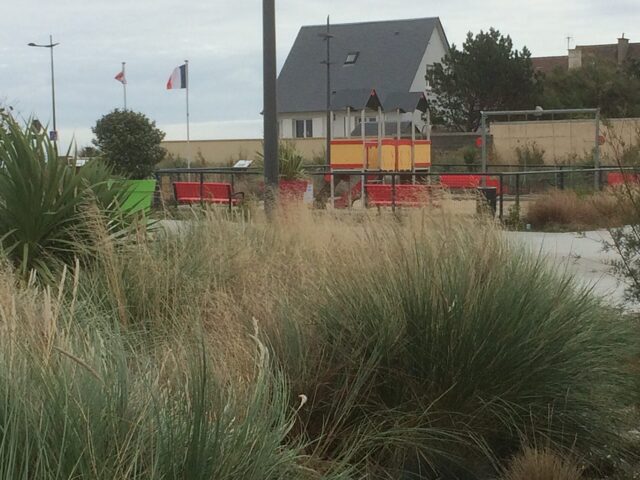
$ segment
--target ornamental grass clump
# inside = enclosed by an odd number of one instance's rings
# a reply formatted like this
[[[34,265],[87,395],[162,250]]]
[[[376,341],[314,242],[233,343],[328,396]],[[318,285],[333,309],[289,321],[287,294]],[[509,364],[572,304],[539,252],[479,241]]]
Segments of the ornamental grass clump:
[[[496,472],[497,464],[522,449],[522,442],[544,440],[559,452],[574,451],[589,461],[619,454],[627,409],[637,401],[637,381],[629,367],[638,350],[638,333],[634,321],[611,309],[568,276],[549,267],[545,260],[506,243],[497,232],[479,225],[432,225],[422,222],[404,228],[373,224],[363,227],[360,238],[344,247],[332,249],[332,262],[323,265],[312,288],[290,294],[280,307],[279,320],[270,340],[297,389],[309,395],[309,407],[297,428],[317,441],[315,454],[330,457],[350,446],[355,437],[365,444],[369,475],[402,476],[443,475],[447,478],[483,478]]]
[[[548,449],[537,449],[528,447],[520,454],[513,458],[503,477],[503,480],[579,480],[583,479],[583,469],[577,465],[569,458],[564,458],[553,452]]]
[[[580,195],[572,191],[551,191],[533,200],[527,207],[523,223],[530,224],[534,229],[549,230],[580,231],[617,227],[624,225],[630,218],[629,211],[633,204],[626,200],[619,190],[610,189],[606,191],[585,195]]]
[[[125,332],[93,305],[62,290],[42,292],[16,287],[10,276],[3,271],[0,275],[1,318],[0,353],[0,479],[176,479],[203,480],[240,478],[249,480],[321,478],[309,466],[298,441],[287,439],[301,400],[290,402],[286,378],[272,364],[269,353],[257,337],[257,330],[247,336],[247,344],[253,344],[253,371],[245,383],[227,383],[217,376],[217,363],[223,361],[210,352],[201,338],[185,335],[179,339],[156,337],[153,342],[136,334]],[[324,468],[325,479],[347,478],[348,470],[331,465]],[[78,285],[78,278],[69,283]]]

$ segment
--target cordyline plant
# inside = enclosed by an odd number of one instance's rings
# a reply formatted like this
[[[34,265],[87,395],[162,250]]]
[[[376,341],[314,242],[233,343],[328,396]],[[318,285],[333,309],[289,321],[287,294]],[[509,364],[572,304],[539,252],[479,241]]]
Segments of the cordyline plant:
[[[10,116],[3,115],[0,130],[0,248],[24,278],[35,272],[40,279],[52,280],[57,269],[65,264],[71,264],[80,251],[86,251],[83,241],[91,238],[90,225],[86,211],[91,207],[104,217],[105,222],[112,231],[119,230],[132,220],[120,207],[130,193],[122,182],[114,178],[110,169],[99,163],[90,163],[77,170],[67,162],[68,155],[59,158],[56,147],[45,134],[29,122],[23,127]]]
[[[279,175],[282,180],[298,180],[304,178],[304,157],[296,148],[295,144],[288,142],[281,142],[278,149]],[[264,162],[264,156],[262,152],[256,152],[260,163]]]

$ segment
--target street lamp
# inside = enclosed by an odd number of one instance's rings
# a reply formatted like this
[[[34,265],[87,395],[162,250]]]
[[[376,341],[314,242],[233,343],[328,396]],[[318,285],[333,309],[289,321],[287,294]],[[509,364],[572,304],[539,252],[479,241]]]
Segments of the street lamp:
[[[54,63],[53,50],[55,46],[59,45],[59,43],[53,43],[52,35],[50,35],[50,40],[49,44],[37,44],[32,42],[27,45],[33,47],[50,48],[51,78],[52,103],[53,123],[53,130],[50,134],[50,138],[54,141],[54,145],[58,146],[57,145],[58,136],[56,122],[56,115],[55,92]]]
[[[270,217],[275,207],[278,187],[279,174],[278,155],[278,131],[276,90],[276,33],[275,0],[263,0],[263,63],[264,131],[264,174],[266,187],[265,192],[265,211]]]
[[[331,93],[331,40],[333,37],[330,30],[330,17],[327,15],[327,22],[326,33],[321,33],[318,35],[326,41],[326,60],[321,63],[327,66],[326,77],[326,156],[326,165],[331,166],[331,151],[332,129]]]

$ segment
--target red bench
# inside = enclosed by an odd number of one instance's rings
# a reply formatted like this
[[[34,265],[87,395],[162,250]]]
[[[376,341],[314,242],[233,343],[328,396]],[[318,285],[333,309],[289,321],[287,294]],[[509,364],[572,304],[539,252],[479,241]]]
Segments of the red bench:
[[[454,190],[478,189],[482,183],[482,175],[465,174],[463,175],[440,175],[440,182],[442,186]],[[499,179],[494,177],[486,177],[486,187],[496,187],[498,196],[501,194],[500,183]]]
[[[365,184],[368,206],[391,206],[395,205],[400,207],[405,206],[416,207],[429,205],[431,198],[431,186],[422,184],[399,184],[395,185],[395,203],[393,198],[394,192],[394,186],[387,184]]]
[[[173,186],[176,201],[180,204],[193,204],[203,202],[217,204],[224,204],[230,207],[239,205],[244,199],[244,192],[238,192],[234,193],[231,184],[227,183],[209,182],[174,182]]]
[[[607,178],[607,184],[610,186],[618,186],[630,183],[636,184],[640,183],[640,174],[631,173],[613,172],[609,172]]]

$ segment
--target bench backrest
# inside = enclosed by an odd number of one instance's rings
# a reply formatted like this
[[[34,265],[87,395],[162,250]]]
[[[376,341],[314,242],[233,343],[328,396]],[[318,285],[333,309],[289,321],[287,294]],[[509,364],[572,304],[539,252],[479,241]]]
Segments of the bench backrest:
[[[478,188],[481,183],[481,177],[478,175],[440,175],[440,183],[444,186],[449,188],[458,189],[471,189]]]
[[[640,176],[637,174],[631,173],[613,172],[609,172],[607,176],[607,182],[609,186],[622,185],[628,183],[640,183]]]
[[[477,175],[470,174],[466,175],[440,175],[440,183],[445,187],[452,189],[474,189],[479,188],[482,183],[482,175]],[[492,177],[487,177],[485,182],[487,187],[496,187],[498,190],[498,194],[500,194],[500,182],[498,178]]]
[[[173,185],[175,193],[176,200],[189,199],[200,198],[200,184],[196,182],[174,182]]]
[[[205,182],[203,185],[203,196],[205,199],[226,200],[230,200],[232,195],[232,191],[231,184],[227,183],[223,183]]]
[[[388,202],[392,201],[392,190],[390,185],[378,184],[366,184],[365,187],[367,196],[370,201],[377,202]]]
[[[396,200],[403,202],[426,202],[429,197],[430,189],[428,185],[420,184],[404,184],[402,185],[396,185]]]
[[[208,199],[227,200],[231,198],[231,185],[227,183],[204,182],[202,185],[200,182],[174,182],[174,185],[176,200],[187,199],[200,199],[202,193],[202,199]]]
[[[412,203],[425,202],[428,200],[430,190],[428,185],[418,184],[397,184],[395,187],[395,199],[397,203],[403,203],[407,202]],[[365,186],[368,198],[372,202],[393,202],[393,185],[385,184],[368,184]]]

